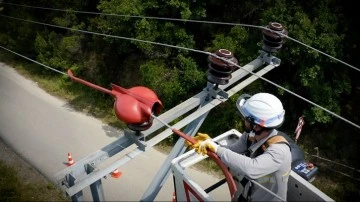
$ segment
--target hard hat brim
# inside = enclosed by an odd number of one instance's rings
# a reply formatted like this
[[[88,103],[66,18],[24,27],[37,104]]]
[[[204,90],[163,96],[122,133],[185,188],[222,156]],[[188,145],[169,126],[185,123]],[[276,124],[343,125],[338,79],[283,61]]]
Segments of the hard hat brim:
[[[247,94],[241,94],[243,95],[239,96],[238,100],[237,98],[236,106],[238,110],[244,119],[245,117],[246,119],[246,114],[243,109],[243,107],[247,99],[251,97],[251,95]]]

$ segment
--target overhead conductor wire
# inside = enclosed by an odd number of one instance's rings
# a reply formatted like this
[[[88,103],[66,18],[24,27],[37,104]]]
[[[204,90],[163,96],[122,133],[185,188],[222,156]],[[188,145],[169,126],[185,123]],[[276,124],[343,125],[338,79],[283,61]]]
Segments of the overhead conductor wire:
[[[134,15],[118,14],[98,12],[93,12],[85,11],[60,9],[56,8],[41,7],[37,6],[23,5],[12,3],[5,3],[3,2],[2,4],[21,7],[39,9],[55,11],[64,12],[76,13],[83,14],[99,15],[119,17],[138,18],[151,19],[155,20],[176,21],[182,22],[201,23],[206,24],[227,25],[236,26],[249,27],[254,28],[265,29],[269,31],[274,32],[286,38],[302,45],[328,57],[349,67],[355,70],[360,72],[360,69],[354,66],[336,58],[326,53],[308,45],[302,42],[281,33],[282,32],[277,32],[266,27],[254,25],[247,24],[235,23],[215,21],[196,20],[188,19],[170,18],[162,17],[144,16],[138,15]]]
[[[29,58],[20,54],[10,50],[0,45],[0,49],[1,48],[19,56],[31,61],[42,66],[54,71],[58,73],[62,74],[66,76],[70,76],[66,74],[65,73],[53,68],[36,61]],[[348,166],[347,165],[338,163],[339,162],[332,161],[316,155],[310,155],[320,159],[333,163],[346,167],[355,171],[360,172],[360,170],[358,170],[352,167]],[[157,117],[156,118],[153,114],[152,117],[156,119],[167,127],[171,130],[175,130],[171,126],[162,120]],[[347,174],[337,171],[334,170],[334,171],[339,173],[348,177],[352,177]],[[126,150],[128,150],[129,149],[121,145],[117,145],[120,147]],[[147,158],[146,154],[143,158]],[[360,181],[359,179],[355,179],[358,181]]]
[[[162,17],[140,16],[126,15],[106,13],[97,12],[93,12],[73,10],[69,10],[52,8],[33,6],[10,3],[0,2],[0,3],[7,5],[16,6],[39,9],[56,11],[76,13],[85,14],[100,15],[122,17],[151,19],[158,20],[175,21],[190,22],[195,23],[214,24],[227,25],[238,26],[258,28],[262,29],[266,29],[272,32],[275,32],[280,35],[302,45],[306,47],[314,50],[345,65],[358,71],[360,71],[359,69],[330,55],[312,47],[295,39],[283,34],[279,32],[274,31],[262,26],[234,23],[224,22],[212,21],[208,21],[196,20],[186,19],[168,18]],[[0,47],[8,51],[33,62],[50,69],[61,74],[68,76],[68,75],[58,70],[38,62],[27,57],[10,50],[1,46]],[[322,159],[324,158],[315,155],[311,155],[313,156]],[[330,161],[337,164],[340,164],[336,162]],[[163,123],[166,124],[169,128],[169,124]],[[217,57],[216,54],[212,56]],[[213,55],[207,52],[205,53]],[[323,159],[325,160],[329,161],[331,160]],[[342,165],[348,167],[348,166],[341,164]],[[348,168],[355,169],[350,167]],[[359,172],[359,170],[355,170]]]
[[[83,30],[72,28],[64,27],[56,25],[39,22],[14,17],[0,14],[1,17],[4,17],[21,21],[37,24],[63,29],[85,33],[90,34],[98,35],[107,37],[123,39],[133,41],[148,43],[156,45],[168,47],[185,50],[210,55],[231,64],[237,67],[241,68],[242,67],[237,64],[236,64],[229,60],[227,60],[209,52],[197,50],[195,49],[172,45],[156,42],[149,41],[138,39],[126,37],[112,35],[94,32]],[[251,71],[244,69],[242,69],[253,75],[279,88],[305,101],[317,107],[350,124],[359,129],[360,129],[360,126],[348,120],[329,110],[303,97],[277,84],[267,79],[257,75]],[[262,27],[263,29],[267,29],[266,27]]]
[[[52,70],[58,73],[68,76],[67,74],[54,68],[48,66],[37,61],[31,59],[27,57],[13,51],[6,48],[2,46],[0,46],[3,49],[17,55],[33,62],[47,68]]]

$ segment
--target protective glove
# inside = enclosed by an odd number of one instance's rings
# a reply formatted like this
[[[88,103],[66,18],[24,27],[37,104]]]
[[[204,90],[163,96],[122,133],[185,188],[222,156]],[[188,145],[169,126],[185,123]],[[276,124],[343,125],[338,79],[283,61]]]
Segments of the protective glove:
[[[199,147],[195,148],[195,151],[200,154],[205,155],[207,154],[207,149],[208,149],[213,152],[216,153],[219,146],[217,143],[216,143],[211,139],[206,139],[206,140],[201,142],[198,146]]]
[[[196,134],[198,135],[194,136],[194,140],[196,140],[196,143],[194,144],[190,143],[192,142],[186,141],[185,140],[185,145],[190,148],[192,149],[197,148],[200,144],[202,142],[206,140],[206,139],[210,139],[210,136],[206,134],[202,133],[198,133]]]

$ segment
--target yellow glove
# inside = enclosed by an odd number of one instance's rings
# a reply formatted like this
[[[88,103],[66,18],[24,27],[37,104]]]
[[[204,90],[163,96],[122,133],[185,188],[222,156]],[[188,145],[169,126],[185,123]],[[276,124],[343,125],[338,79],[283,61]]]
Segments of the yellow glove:
[[[194,136],[194,140],[196,140],[196,143],[194,144],[190,143],[192,142],[186,141],[185,140],[185,144],[186,146],[191,148],[192,149],[197,148],[200,144],[202,142],[207,139],[210,139],[210,136],[206,134],[202,133],[198,133],[196,134],[198,135]]]
[[[212,139],[208,139],[204,141],[199,144],[195,150],[198,154],[206,155],[208,149],[213,152],[216,153],[219,146],[219,145],[215,143]]]

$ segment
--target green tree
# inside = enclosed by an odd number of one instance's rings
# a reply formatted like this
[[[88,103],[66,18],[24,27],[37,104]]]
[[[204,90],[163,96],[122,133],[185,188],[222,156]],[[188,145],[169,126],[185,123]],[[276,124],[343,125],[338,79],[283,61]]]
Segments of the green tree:
[[[197,87],[204,77],[203,73],[198,71],[196,67],[196,63],[192,59],[179,55],[176,62],[173,63],[173,66],[169,66],[160,60],[152,60],[146,63],[142,64],[140,68],[143,80],[143,84],[149,87],[154,90],[163,102],[165,108],[170,108],[175,105],[183,101],[189,97],[188,92]],[[180,66],[176,66],[177,63]]]
[[[284,73],[274,78],[282,84],[285,83],[292,91],[296,92],[322,106],[340,115],[340,102],[342,96],[350,93],[351,89],[351,81],[348,74],[347,68],[340,67],[338,63],[319,53],[304,46],[287,39],[283,49],[279,53],[279,57],[287,59],[282,64],[280,70]],[[279,22],[283,24],[289,33],[289,36],[330,55],[337,58],[342,58],[342,41],[344,37],[339,30],[341,21],[338,16],[341,11],[334,9],[332,0],[326,0],[314,2],[310,4],[312,9],[308,9],[310,5],[307,3],[303,5],[299,2],[291,2],[276,0],[276,7],[269,7],[263,14],[262,20],[264,24],[268,22]],[[305,114],[309,124],[322,123],[327,124],[332,122],[332,116],[328,113],[314,106],[311,107],[296,100],[297,104],[288,104],[298,108],[291,108],[298,114]],[[284,74],[288,76],[280,78]],[[343,72],[340,74],[336,73],[339,71]]]
[[[112,38],[106,38],[107,43],[115,44],[111,50],[115,53],[117,58],[121,58],[124,61],[131,56],[131,58],[137,57],[137,64],[141,67],[141,71],[132,71],[135,77],[139,77],[138,73],[140,73],[144,85],[151,87],[162,96],[168,107],[172,107],[176,103],[180,103],[180,97],[188,94],[184,93],[198,87],[199,81],[203,78],[197,68],[196,62],[189,57],[189,52],[184,50],[167,47],[166,44],[189,48],[193,48],[195,45],[191,31],[187,28],[185,24],[168,21],[150,19],[138,17],[126,17],[127,15],[138,16],[152,16],[156,13],[158,17],[180,17],[186,19],[204,14],[203,9],[194,7],[190,8],[190,2],[186,1],[108,1],[100,1],[98,8],[102,12],[120,15],[126,15],[125,17],[105,16],[99,17],[96,21],[97,27],[101,32],[128,38],[134,40],[120,40]],[[130,73],[129,68],[137,68],[132,65],[128,67],[126,62],[121,62],[123,65],[113,72],[125,71]],[[147,41],[164,44],[159,46],[149,43],[142,42]]]

